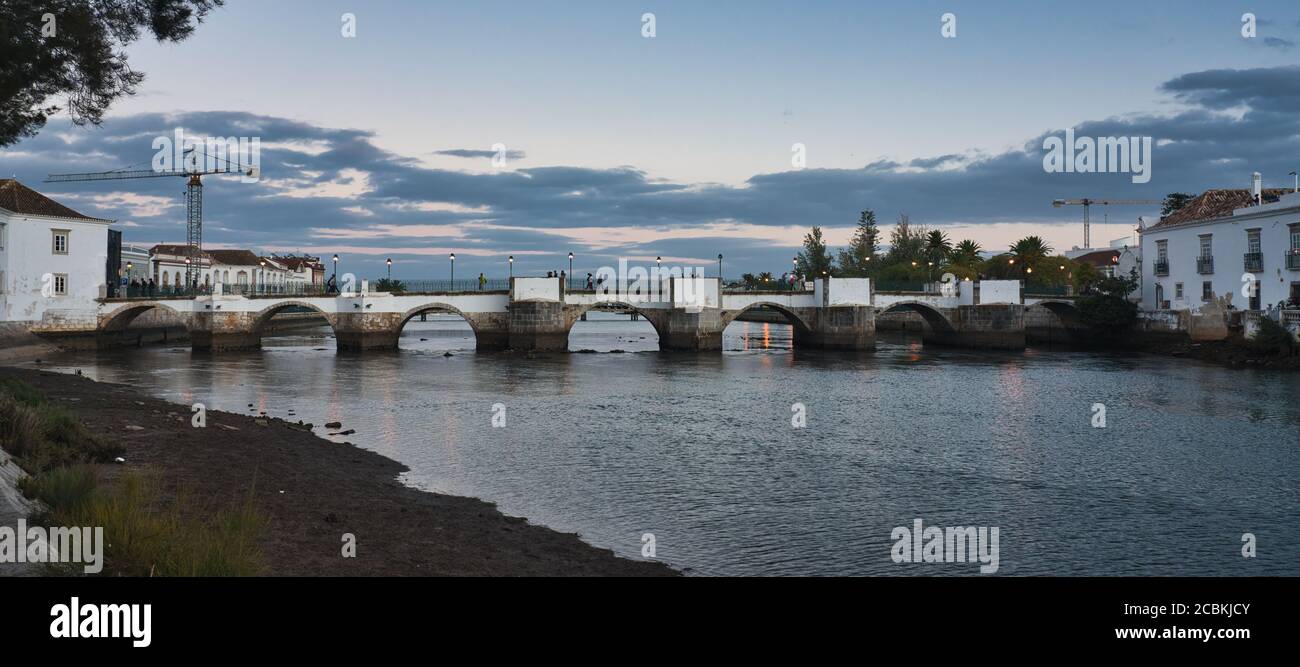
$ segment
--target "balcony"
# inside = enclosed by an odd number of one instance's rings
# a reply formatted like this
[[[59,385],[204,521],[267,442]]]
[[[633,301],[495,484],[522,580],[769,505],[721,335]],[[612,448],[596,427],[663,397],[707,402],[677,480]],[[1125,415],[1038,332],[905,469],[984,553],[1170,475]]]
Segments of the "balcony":
[[[1214,273],[1214,264],[1213,257],[1197,257],[1197,273],[1203,275],[1209,275]]]
[[[1169,264],[1167,259],[1158,259],[1153,263],[1154,273],[1155,276],[1169,276]]]
[[[1300,249],[1293,249],[1286,253],[1285,258],[1286,266],[1288,270],[1300,270]]]
[[[1263,271],[1262,252],[1254,252],[1252,253],[1245,253],[1243,259],[1245,272],[1254,273],[1259,273]]]

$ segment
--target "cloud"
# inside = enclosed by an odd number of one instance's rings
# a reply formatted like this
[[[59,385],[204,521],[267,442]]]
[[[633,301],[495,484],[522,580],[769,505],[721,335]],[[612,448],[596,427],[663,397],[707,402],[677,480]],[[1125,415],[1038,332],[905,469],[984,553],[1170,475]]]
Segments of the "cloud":
[[[1279,49],[1280,50],[1289,50],[1295,47],[1295,41],[1283,38],[1270,36],[1263,39],[1262,42],[1266,47]]]
[[[448,149],[433,152],[434,155],[439,155],[466,158],[494,158],[501,152],[492,150],[458,149]],[[503,156],[508,159],[513,160],[523,159],[526,155],[524,151],[520,150],[505,150]]]
[[[723,252],[729,272],[770,270],[780,274],[809,225],[825,226],[833,239],[844,238],[863,208],[873,208],[886,223],[905,210],[915,222],[971,230],[1039,225],[1033,233],[1074,237],[1079,211],[1051,208],[1052,199],[1087,197],[1160,199],[1167,192],[1247,185],[1252,171],[1263,171],[1266,181],[1282,186],[1300,151],[1300,67],[1201,70],[1172,78],[1158,88],[1176,103],[1167,114],[1122,115],[1075,124],[1075,135],[1097,137],[1151,136],[1157,141],[1149,184],[1133,184],[1128,174],[1048,174],[1042,169],[1043,137],[1061,134],[1065,128],[1033,128],[1022,146],[991,155],[955,149],[943,155],[873,162],[854,169],[808,169],[756,174],[739,186],[665,181],[634,167],[598,168],[553,165],[484,172],[431,168],[418,159],[379,149],[371,132],[238,112],[218,111],[112,117],[99,128],[78,128],[61,121],[0,155],[0,169],[94,216],[133,221],[128,242],[178,241],[184,238],[183,178],[40,184],[47,173],[101,171],[149,161],[153,139],[183,127],[188,135],[261,137],[262,183],[246,184],[235,178],[205,177],[205,242],[257,248],[330,248],[345,242],[350,251],[373,259],[377,272],[385,255],[405,252],[418,261],[402,263],[410,278],[441,271],[428,259],[451,248],[465,251],[465,268],[496,275],[505,255],[516,254],[516,271],[555,269],[551,260],[573,250],[587,263],[625,256],[670,256],[712,263]],[[1157,212],[1129,206],[1109,212],[1119,221]]]

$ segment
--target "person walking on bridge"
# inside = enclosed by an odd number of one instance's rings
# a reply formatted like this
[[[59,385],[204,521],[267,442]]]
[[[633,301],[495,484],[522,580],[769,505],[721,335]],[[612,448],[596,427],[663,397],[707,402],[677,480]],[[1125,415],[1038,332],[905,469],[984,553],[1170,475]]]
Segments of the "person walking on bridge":
[[[478,278],[478,287],[480,291],[484,291],[487,281],[485,275],[481,272]]]

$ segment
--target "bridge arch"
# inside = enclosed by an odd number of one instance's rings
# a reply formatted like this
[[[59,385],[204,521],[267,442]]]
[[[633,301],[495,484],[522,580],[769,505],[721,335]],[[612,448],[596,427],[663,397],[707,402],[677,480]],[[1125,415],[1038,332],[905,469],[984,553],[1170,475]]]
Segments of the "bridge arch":
[[[307,301],[289,300],[291,301],[278,301],[253,315],[252,320],[252,333],[260,339],[268,323],[275,315],[293,307],[301,307],[321,314],[337,336],[335,316],[326,312],[319,307]]]
[[[396,328],[395,334],[399,336],[409,322],[418,315],[432,313],[449,313],[461,317],[469,326],[477,339],[480,325],[469,315],[457,308],[444,302],[431,302],[410,309],[402,314]]]
[[[1040,307],[1054,314],[1063,326],[1069,328],[1078,328],[1082,327],[1079,310],[1076,303],[1068,300],[1051,299],[1040,301],[1030,305],[1026,308],[1027,313],[1031,309]]]
[[[909,311],[919,314],[933,332],[941,334],[955,333],[956,328],[949,318],[938,309],[931,305],[922,301],[904,301],[894,303],[879,312],[880,315],[898,311]]]
[[[608,300],[566,308],[566,335],[571,332],[576,323],[581,320],[583,315],[595,309],[614,307],[630,310],[638,314],[642,319],[650,324],[661,342],[666,339],[663,318],[666,311],[659,309],[644,309],[628,302],[615,300]]]
[[[774,302],[760,301],[749,304],[742,308],[724,312],[721,318],[724,329],[744,313],[750,310],[761,308],[769,308],[779,313],[798,331],[807,332],[812,330],[811,324],[795,310],[787,306]]]
[[[164,301],[152,301],[148,302],[134,302],[123,306],[101,317],[98,327],[100,333],[119,333],[126,330],[135,319],[146,312],[156,308],[172,315],[188,330],[190,326],[189,313],[180,311],[169,305]]]

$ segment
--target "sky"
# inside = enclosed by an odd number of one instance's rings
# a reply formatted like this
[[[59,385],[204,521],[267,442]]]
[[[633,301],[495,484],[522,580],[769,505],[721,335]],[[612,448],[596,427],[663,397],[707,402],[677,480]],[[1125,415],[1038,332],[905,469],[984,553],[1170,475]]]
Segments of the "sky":
[[[340,270],[380,278],[390,257],[396,278],[443,278],[455,251],[457,276],[504,276],[512,254],[517,276],[567,268],[569,251],[577,274],[626,260],[715,268],[722,253],[725,274],[785,270],[810,225],[822,226],[832,244],[846,244],[860,210],[874,209],[886,234],[898,214],[997,252],[1028,233],[1042,236],[1059,251],[1082,244],[1081,209],[1051,207],[1056,198],[1160,199],[1168,192],[1248,186],[1253,170],[1271,187],[1289,186],[1300,161],[1300,6],[1292,2],[742,2],[498,2],[230,0],[181,44],[138,42],[127,49],[132,67],[147,75],[136,96],[118,101],[101,127],[76,128],[59,116],[38,135],[0,152],[0,170],[85,213],[116,220],[128,243],[184,242],[184,206],[181,178],[42,185],[47,173],[102,171],[149,162],[155,139],[182,128],[192,136],[259,137],[262,178],[255,184],[218,176],[205,179],[205,246],[342,256]],[[1088,137],[1153,137],[1149,183],[1135,183],[1129,173],[1047,173],[1042,140],[1067,130]],[[1158,206],[1094,208],[1093,246],[1131,235],[1138,216],[1158,217]],[[1244,12],[1256,15],[1256,36],[1242,37]],[[942,35],[945,13],[955,16],[955,37]],[[355,15],[355,37],[341,34],[348,13]],[[654,37],[644,37],[644,14],[654,14]],[[505,146],[505,164],[493,164],[494,146]]]

